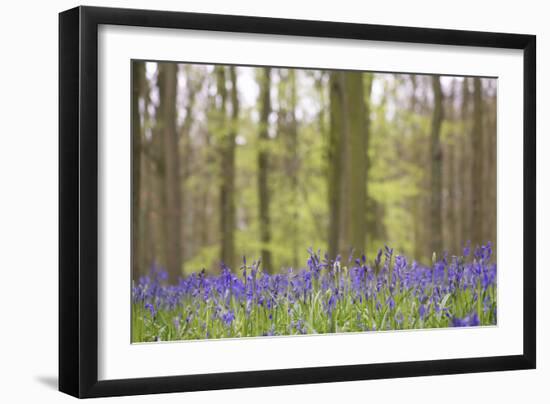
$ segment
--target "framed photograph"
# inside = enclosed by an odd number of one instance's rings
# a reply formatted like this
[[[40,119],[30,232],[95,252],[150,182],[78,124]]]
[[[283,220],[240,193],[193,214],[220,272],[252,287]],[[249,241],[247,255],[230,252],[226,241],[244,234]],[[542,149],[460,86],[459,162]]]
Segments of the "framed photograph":
[[[536,365],[535,206],[536,37],[529,35],[142,10],[79,7],[59,14],[59,142],[60,148],[59,389],[77,398],[526,369]]]

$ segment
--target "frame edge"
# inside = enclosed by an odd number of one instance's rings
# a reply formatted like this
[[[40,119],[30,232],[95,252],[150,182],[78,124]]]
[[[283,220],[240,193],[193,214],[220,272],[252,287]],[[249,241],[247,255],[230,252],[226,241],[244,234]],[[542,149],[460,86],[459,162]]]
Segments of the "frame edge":
[[[79,49],[80,11],[78,7],[59,13],[59,60],[59,85],[58,89],[59,99],[59,174],[59,277],[58,281],[59,289],[59,355],[58,353],[59,390],[75,397],[79,396],[79,370],[80,364],[78,351],[79,347],[79,276],[78,253],[79,247],[78,224],[79,203],[78,199],[79,177],[78,142],[79,104]]]
[[[528,35],[524,48],[524,80],[523,113],[524,125],[523,129],[524,149],[523,164],[524,174],[524,208],[523,212],[524,222],[524,228],[523,251],[524,255],[523,276],[523,315],[524,319],[523,336],[523,354],[531,369],[536,369],[536,271],[537,267],[536,256],[536,35]]]

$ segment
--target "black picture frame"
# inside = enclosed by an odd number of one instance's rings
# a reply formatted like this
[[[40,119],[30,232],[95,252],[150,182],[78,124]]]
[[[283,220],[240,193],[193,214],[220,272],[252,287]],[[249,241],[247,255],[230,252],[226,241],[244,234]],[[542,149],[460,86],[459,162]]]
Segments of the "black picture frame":
[[[59,390],[79,398],[299,384],[508,370],[536,368],[536,359],[536,108],[536,36],[528,35],[344,23],[317,21],[143,10],[87,7],[78,7],[59,14]],[[98,59],[98,28],[99,24],[301,36],[447,45],[518,49],[523,51],[524,74],[523,79],[523,184],[524,223],[523,244],[523,351],[521,355],[305,368],[210,374],[204,374],[98,381]]]

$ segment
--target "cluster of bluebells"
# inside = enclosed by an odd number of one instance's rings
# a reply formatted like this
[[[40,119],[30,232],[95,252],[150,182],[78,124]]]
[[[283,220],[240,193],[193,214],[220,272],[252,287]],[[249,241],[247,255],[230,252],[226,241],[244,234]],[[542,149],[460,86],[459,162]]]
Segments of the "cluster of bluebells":
[[[339,257],[332,259],[318,251],[309,250],[309,257],[304,268],[272,274],[262,270],[260,261],[256,261],[248,265],[245,258],[239,271],[233,271],[222,263],[220,274],[210,276],[204,270],[181,279],[177,284],[166,284],[166,274],[161,268],[153,267],[148,276],[141,277],[133,286],[133,341],[148,341],[172,339],[187,339],[323,333],[331,332],[366,331],[417,328],[474,326],[496,324],[496,265],[492,260],[491,243],[472,249],[468,244],[460,256],[444,255],[438,259],[434,256],[432,266],[425,266],[396,254],[389,246],[380,251],[371,262],[364,255],[358,258],[349,257],[346,261]]]

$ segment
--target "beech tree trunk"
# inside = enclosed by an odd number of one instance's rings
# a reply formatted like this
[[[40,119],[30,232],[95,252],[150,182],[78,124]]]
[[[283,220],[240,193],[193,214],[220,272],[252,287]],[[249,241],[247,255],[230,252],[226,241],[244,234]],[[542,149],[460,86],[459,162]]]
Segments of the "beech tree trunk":
[[[220,193],[221,215],[220,219],[221,235],[221,261],[232,268],[236,265],[234,246],[235,212],[234,190],[235,172],[235,141],[239,110],[237,87],[237,81],[235,67],[229,67],[229,73],[231,84],[231,119],[227,120],[226,105],[227,94],[226,85],[226,72],[223,67],[218,67],[218,94],[220,95],[222,104],[219,111],[220,115],[222,141],[221,142],[221,186]]]
[[[443,98],[439,76],[435,75],[431,77],[434,97],[434,107],[432,121],[430,151],[432,163],[431,170],[431,190],[430,207],[431,237],[431,250],[439,255],[442,251],[442,172],[443,166],[442,162],[441,131],[441,126],[443,119]]]
[[[268,272],[273,272],[272,264],[270,243],[271,242],[270,203],[270,196],[268,180],[269,160],[269,153],[268,148],[269,136],[268,132],[269,124],[269,116],[271,112],[271,101],[270,97],[271,79],[271,68],[265,68],[261,70],[259,81],[260,87],[260,98],[261,108],[260,112],[259,133],[258,172],[258,178],[259,224],[261,248],[261,257],[263,269]]]
[[[141,141],[143,133],[143,129],[141,123],[139,107],[141,98],[143,97],[143,84],[145,80],[145,66],[143,62],[132,62],[132,164],[132,201],[131,216],[132,234],[131,238],[132,276],[134,280],[137,280],[142,272],[140,257],[138,252],[141,230],[140,222],[141,198]]]
[[[159,96],[162,106],[160,120],[163,135],[164,167],[165,214],[164,218],[166,235],[166,268],[171,282],[175,282],[182,274],[183,268],[182,263],[181,222],[181,192],[180,169],[178,138],[176,127],[176,101],[177,79],[177,65],[172,63],[161,63],[159,67]]]
[[[329,254],[333,257],[340,255],[346,258],[352,250],[357,254],[364,252],[366,244],[366,209],[367,145],[366,116],[364,85],[362,73],[356,72],[332,72],[330,78],[330,132],[328,156],[329,160],[328,186],[329,198]]]
[[[474,78],[473,109],[472,154],[473,152],[472,173],[472,244],[476,246],[483,242],[483,196],[484,192],[483,183],[483,160],[485,159],[482,116],[483,112],[482,104],[481,83],[480,77]]]

